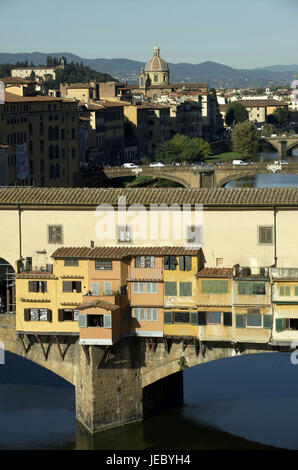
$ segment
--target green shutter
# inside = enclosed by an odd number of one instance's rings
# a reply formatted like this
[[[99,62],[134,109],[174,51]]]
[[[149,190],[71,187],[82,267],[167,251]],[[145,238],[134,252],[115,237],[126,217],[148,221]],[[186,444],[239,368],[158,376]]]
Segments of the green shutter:
[[[185,269],[186,271],[190,271],[192,268],[192,257],[188,255],[184,257],[185,265]]]
[[[272,315],[263,315],[263,327],[266,329],[271,329],[272,327]]]
[[[216,288],[217,293],[219,293],[223,294],[228,293],[228,281],[226,280],[216,280],[218,281],[213,281],[215,282],[217,287]]]
[[[245,314],[236,314],[236,328],[245,328]]]
[[[290,296],[290,286],[285,286],[285,294],[286,296]]]
[[[112,320],[111,322],[112,318],[111,315],[104,315],[103,322],[104,328],[110,328],[108,329],[112,328]]]
[[[202,280],[202,293],[209,293],[210,289],[210,281],[206,280]]]
[[[198,323],[198,312],[190,312],[190,323],[193,325],[197,325]]]
[[[87,327],[87,315],[85,314],[79,314],[78,324],[79,328]]]
[[[284,319],[282,318],[277,318],[276,321],[276,331],[279,332],[283,331],[284,329]]]
[[[180,296],[192,296],[192,283],[190,282],[180,282]]]
[[[25,310],[24,308],[24,321],[30,321],[30,309],[26,308]]]
[[[58,322],[60,322],[64,321],[64,317],[63,312],[64,314],[64,309],[58,309]]]
[[[52,322],[52,311],[51,309],[47,309],[47,320],[48,322]]]
[[[183,256],[179,256],[179,270],[184,271],[185,269],[185,257]]]
[[[227,326],[232,326],[232,312],[223,312],[224,318],[224,325]]]
[[[206,312],[198,312],[198,325],[206,325]]]
[[[170,256],[168,255],[164,257],[164,270],[169,270],[170,268]]]
[[[296,286],[298,285],[294,286],[294,295],[297,296],[298,296],[298,286]]]
[[[238,294],[243,295],[251,295],[252,291],[252,287],[250,283],[248,282],[238,282]]]
[[[285,295],[285,291],[284,287],[286,286],[279,286],[279,294],[280,296],[284,296]]]
[[[172,311],[164,311],[164,324],[171,324],[173,323],[172,318]]]
[[[165,296],[177,296],[177,283],[175,282],[166,282],[164,283],[165,289]]]

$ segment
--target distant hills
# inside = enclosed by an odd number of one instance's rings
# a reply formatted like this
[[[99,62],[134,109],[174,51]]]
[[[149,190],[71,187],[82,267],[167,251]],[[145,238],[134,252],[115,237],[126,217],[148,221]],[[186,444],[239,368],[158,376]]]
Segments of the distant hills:
[[[198,64],[182,63],[175,64],[169,63],[170,75],[170,79],[172,83],[183,83],[208,82],[210,87],[237,87],[241,88],[256,87],[263,87],[269,85],[289,84],[293,79],[293,74],[298,73],[298,65],[275,65],[261,68],[249,69],[237,69],[210,61]],[[109,59],[100,58],[92,59],[84,59],[74,54],[65,52],[57,53],[53,52],[49,53],[31,52],[33,53],[0,53],[0,64],[8,63],[12,64],[25,61],[32,62],[36,65],[45,65],[47,56],[49,55],[57,58],[66,57],[68,62],[81,62],[97,72],[107,73],[122,81],[126,81],[129,83],[137,83],[140,69],[146,63],[123,58]]]

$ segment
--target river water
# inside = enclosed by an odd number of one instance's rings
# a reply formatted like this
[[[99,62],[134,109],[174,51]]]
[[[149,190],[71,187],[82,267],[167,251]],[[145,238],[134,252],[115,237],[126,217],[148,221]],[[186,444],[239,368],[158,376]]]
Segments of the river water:
[[[231,181],[224,186],[227,188],[256,188],[289,187],[298,186],[298,175],[286,175],[277,173],[275,174],[269,174],[250,176],[246,176],[245,178],[241,178],[237,180]],[[279,159],[278,152],[261,152],[252,160],[260,162],[272,162]],[[293,155],[287,157],[287,162],[289,163],[298,162],[298,150],[293,150]]]
[[[100,433],[93,438],[75,421],[75,396],[74,387],[45,369],[21,357],[6,352],[5,365],[0,365],[0,449],[92,449],[105,450],[182,449],[186,450],[211,449],[265,449],[272,446],[276,448],[298,449],[298,366],[292,365],[289,353],[271,353],[242,356],[219,360],[197,366],[184,371],[184,404],[180,407],[152,417],[141,423]]]

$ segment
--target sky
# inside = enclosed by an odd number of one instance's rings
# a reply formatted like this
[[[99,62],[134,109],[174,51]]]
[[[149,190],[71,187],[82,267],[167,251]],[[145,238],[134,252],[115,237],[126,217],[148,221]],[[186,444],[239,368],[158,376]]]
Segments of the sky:
[[[84,58],[126,58],[146,62],[151,57],[154,44],[161,48],[161,56],[169,63],[187,62],[196,64],[206,61],[213,61],[237,68],[250,68],[273,65],[298,64],[298,30],[297,26],[298,12],[298,0],[127,0],[50,0],[0,0],[0,52],[70,52]]]

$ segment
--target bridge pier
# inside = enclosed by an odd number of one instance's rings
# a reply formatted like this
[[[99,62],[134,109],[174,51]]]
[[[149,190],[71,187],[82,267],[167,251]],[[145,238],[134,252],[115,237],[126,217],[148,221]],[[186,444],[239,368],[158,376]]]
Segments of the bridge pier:
[[[75,366],[76,412],[77,420],[92,433],[143,420],[142,384],[141,367],[143,354],[141,341],[136,338],[125,338],[120,341],[109,350],[101,346],[89,346],[89,350],[86,355],[81,347],[80,360]]]

